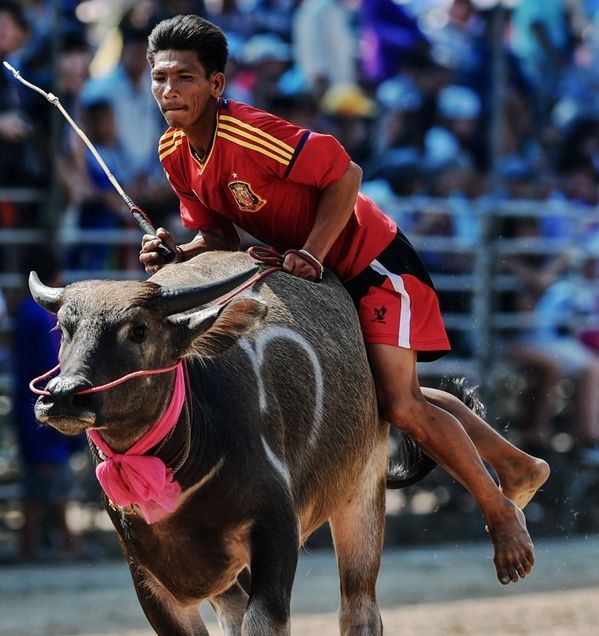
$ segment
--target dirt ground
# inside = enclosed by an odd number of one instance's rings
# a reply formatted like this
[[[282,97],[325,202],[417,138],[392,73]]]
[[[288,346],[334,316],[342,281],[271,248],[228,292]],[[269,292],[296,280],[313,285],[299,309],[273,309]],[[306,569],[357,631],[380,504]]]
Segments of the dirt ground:
[[[502,587],[494,579],[490,547],[487,543],[438,546],[428,548],[387,550],[384,554],[378,593],[386,634],[442,636],[595,636],[599,629],[599,536],[537,543],[537,564],[532,576],[515,585]],[[8,636],[152,636],[134,595],[126,568],[121,561],[102,561],[54,566],[4,566],[0,568],[0,634]],[[338,634],[336,614],[338,588],[334,555],[328,550],[302,554],[297,572],[292,608],[292,633],[296,636],[333,636]],[[202,609],[212,634],[221,634],[209,609]]]

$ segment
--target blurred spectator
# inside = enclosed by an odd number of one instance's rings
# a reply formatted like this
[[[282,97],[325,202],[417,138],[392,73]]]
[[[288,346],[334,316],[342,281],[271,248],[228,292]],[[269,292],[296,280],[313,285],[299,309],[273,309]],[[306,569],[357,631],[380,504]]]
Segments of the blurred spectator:
[[[116,114],[118,141],[123,151],[130,175],[126,188],[129,196],[145,209],[157,225],[161,225],[172,209],[173,197],[159,162],[157,151],[159,139],[166,126],[152,96],[150,88],[151,80],[145,56],[149,31],[153,25],[139,26],[131,23],[132,10],[121,20],[122,50],[119,63],[114,70],[104,77],[90,79],[83,88],[82,103],[90,103],[100,99],[110,102]]]
[[[360,7],[360,22],[362,38],[361,45],[361,58],[365,80],[376,83],[392,77],[402,70],[402,65],[407,57],[428,51],[429,42],[420,28],[416,19],[407,8],[391,0],[362,0]]]
[[[22,108],[16,83],[8,71],[3,66],[0,72],[0,186],[39,186],[43,179],[40,159],[35,138],[33,125]],[[30,30],[21,5],[13,0],[0,0],[0,59],[8,59],[25,44]]]
[[[324,94],[321,101],[321,108],[323,115],[320,127],[321,131],[334,135],[346,149],[353,161],[359,164],[368,160],[373,151],[372,138],[372,128],[376,112],[376,102],[368,96],[358,84],[334,84]]]
[[[68,437],[47,426],[40,426],[34,418],[34,398],[29,389],[29,382],[56,366],[60,335],[55,328],[56,318],[37,305],[28,292],[17,308],[14,318],[13,345],[13,377],[14,385],[13,410],[23,478],[22,510],[24,521],[20,534],[19,555],[21,559],[56,558],[76,557],[79,548],[76,538],[69,527],[66,516],[66,507],[72,493],[73,481],[69,461],[73,452],[83,448],[84,440],[80,437]],[[37,245],[25,254],[22,263],[23,276],[34,270],[47,285],[56,286],[61,285],[61,274],[57,257],[47,246]]]
[[[474,263],[474,249],[479,239],[478,221],[464,195],[465,181],[468,177],[469,171],[468,165],[456,161],[445,164],[443,168],[434,174],[435,188],[431,189],[431,194],[443,200],[439,193],[445,191],[447,198],[442,205],[431,203],[422,208],[418,214],[412,231],[417,235],[435,237],[442,236],[455,239],[455,245],[460,247],[459,251],[446,252],[438,248],[421,248],[419,252],[430,273],[466,273],[472,271]]]
[[[127,226],[131,221],[123,203],[107,176],[91,152],[86,147],[85,152],[82,179],[85,184],[85,192],[75,211],[78,217],[77,224],[81,229],[114,229]],[[122,184],[128,184],[130,180],[130,169],[127,163],[126,154],[117,136],[117,126],[114,110],[110,102],[100,99],[86,105],[82,110],[82,122],[90,140],[117,181]],[[132,252],[127,263],[126,252],[122,253],[123,259],[119,259],[119,251],[102,244],[87,246],[77,246],[70,263],[70,267],[89,270],[120,269],[133,266],[135,257]]]
[[[269,101],[281,93],[280,86],[281,78],[292,62],[292,47],[277,36],[270,34],[258,34],[253,36],[243,45],[241,57],[245,67],[245,78],[244,83],[249,93],[250,103],[259,108],[265,109]]]
[[[574,167],[583,166],[588,166],[599,172],[599,119],[595,117],[574,115],[561,129],[562,135],[559,148],[559,154],[556,158],[556,168],[563,173]]]
[[[254,16],[257,32],[274,34],[287,43],[291,43],[294,17],[297,10],[297,5],[301,3],[301,0],[255,0],[252,12]]]
[[[412,122],[415,132],[420,140],[420,147],[423,147],[425,135],[429,129],[438,123],[438,100],[440,92],[451,83],[454,74],[452,70],[438,63],[429,54],[413,54],[406,58],[402,66],[402,73],[391,78],[409,82],[415,88],[420,99],[420,104],[417,110],[417,115]]]
[[[27,78],[45,91],[53,93],[58,96],[63,107],[75,121],[80,121],[80,95],[82,87],[87,78],[92,54],[83,27],[79,25],[64,30],[56,34],[60,44],[56,57],[53,57],[53,45],[52,38],[48,36],[39,39],[36,50],[31,51]],[[83,153],[83,144],[66,121],[49,102],[45,100],[35,91],[25,89],[23,96],[23,103],[36,127],[48,167],[46,171],[49,178],[51,163],[56,166],[61,188],[60,208],[65,209],[77,202],[82,197],[83,187],[80,177]]]
[[[367,180],[383,180],[387,183],[394,195],[405,197],[425,193],[426,176],[423,166],[422,157],[418,149],[411,146],[391,148],[373,159],[368,165]]]
[[[389,149],[407,146],[417,148],[421,147],[421,140],[419,126],[420,109],[422,105],[422,98],[420,92],[410,77],[399,75],[382,83],[378,86],[375,96],[380,109],[377,127],[378,129],[375,142],[376,155],[383,155]]]
[[[481,106],[480,98],[473,90],[463,86],[455,85],[450,85],[441,90],[438,97],[438,107],[439,123],[428,130],[424,138],[425,160],[429,169],[434,170],[441,168],[445,163],[451,161],[458,156],[469,162],[473,163],[480,171],[485,171],[488,166],[488,150],[480,128]]]
[[[469,76],[473,74],[473,70],[480,62],[476,45],[478,39],[484,27],[483,22],[472,0],[452,0],[447,11],[447,20],[443,27],[427,29],[426,33],[431,43],[431,54],[439,63],[456,70],[457,73]]]
[[[509,126],[505,125],[502,130],[501,155],[520,155],[538,165],[543,158],[544,149],[541,145],[541,141],[538,137],[539,130],[535,118],[535,114],[530,102],[523,93],[508,85],[501,104],[501,113],[504,122],[509,122]]]
[[[551,396],[558,381],[565,377],[572,380],[575,388],[574,411],[571,418],[573,435],[578,456],[584,462],[599,466],[599,355],[581,341],[578,333],[582,325],[599,318],[599,297],[596,286],[598,281],[597,253],[586,251],[580,255],[569,273],[561,277],[549,286],[532,309],[532,327],[518,337],[514,347],[505,352],[506,357],[517,362],[533,372],[536,382],[531,400],[533,407],[525,434],[528,447],[546,455],[551,449],[553,430],[551,419]]]
[[[502,192],[502,197],[511,200],[529,200],[535,198],[535,175],[531,163],[524,158],[518,155],[506,155],[501,160],[499,164],[499,169],[503,187]]]
[[[312,94],[306,92],[302,93],[292,94],[293,95],[280,94],[273,96],[269,101],[267,110],[288,121],[307,129],[316,129],[319,125],[320,112],[318,102]]]
[[[251,3],[244,4],[234,0],[207,0],[204,17],[221,28],[226,34],[234,34],[240,37],[244,42],[257,32],[255,17],[253,12]]]
[[[298,68],[309,88],[319,98],[329,87],[339,84],[352,84],[357,81],[358,61],[358,40],[351,23],[349,4],[343,0],[301,0],[293,18],[293,36],[294,52]]]
[[[535,96],[539,99],[539,110],[536,115],[543,116],[547,108],[557,97],[564,70],[571,63],[572,43],[568,17],[566,13],[566,3],[562,0],[520,0],[511,11],[511,48],[517,58]]]
[[[507,299],[505,305],[499,308],[504,310],[528,312],[536,305],[540,298],[546,291],[571,265],[571,255],[569,251],[565,250],[559,253],[541,249],[519,253],[515,251],[500,255],[498,265],[498,273],[507,273],[515,275],[517,279],[513,296]],[[501,236],[513,240],[518,240],[527,245],[540,245],[546,236],[543,227],[544,221],[543,217],[527,216],[504,217],[498,231]],[[564,244],[571,244],[572,236],[567,236],[562,238]]]
[[[56,61],[56,76],[50,75],[39,84],[49,84],[48,90],[53,90],[59,95],[62,105],[75,121],[81,122],[81,92],[88,75],[92,55],[91,48],[83,32],[78,29],[64,34],[62,46]],[[57,118],[58,127],[58,148],[52,149],[56,153],[53,158],[56,162],[62,197],[60,201],[62,215],[59,223],[72,223],[80,204],[89,194],[90,188],[85,169],[85,146],[65,119],[61,117]],[[54,114],[50,105],[38,100],[39,108],[44,110],[40,112],[39,118],[46,116],[48,129],[51,129],[50,117]],[[51,68],[46,70],[51,73]]]

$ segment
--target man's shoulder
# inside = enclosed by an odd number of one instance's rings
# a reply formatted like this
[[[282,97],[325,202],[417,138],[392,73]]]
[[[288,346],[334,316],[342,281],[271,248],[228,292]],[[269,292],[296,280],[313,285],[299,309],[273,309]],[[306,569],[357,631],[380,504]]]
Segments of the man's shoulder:
[[[219,113],[216,136],[228,144],[240,146],[246,151],[256,152],[273,161],[287,166],[291,160],[296,149],[306,131],[295,125],[288,122],[273,114],[241,102],[236,102],[232,100],[222,100]]]
[[[224,121],[236,121],[251,127],[262,128],[279,123],[290,124],[274,114],[243,102],[227,99],[222,99],[220,104],[219,113],[219,120]]]

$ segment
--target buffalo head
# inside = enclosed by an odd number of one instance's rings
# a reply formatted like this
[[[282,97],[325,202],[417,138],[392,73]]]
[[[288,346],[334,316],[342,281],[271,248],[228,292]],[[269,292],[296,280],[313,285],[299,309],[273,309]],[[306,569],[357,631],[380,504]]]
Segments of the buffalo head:
[[[29,288],[36,302],[57,316],[61,337],[59,358],[60,374],[48,382],[46,389],[50,393],[39,398],[35,407],[36,418],[42,423],[51,425],[65,434],[77,434],[89,428],[97,428],[116,450],[128,447],[148,429],[164,409],[170,397],[174,373],[138,377],[106,391],[80,394],[82,390],[103,385],[134,371],[159,369],[171,366],[179,359],[188,355],[207,356],[217,355],[231,345],[267,311],[264,304],[250,297],[238,296],[223,304],[213,302],[246,281],[256,272],[254,268],[231,277],[196,287],[163,286],[151,281],[87,281],[75,283],[63,288],[52,288],[42,284],[35,272],[30,273]]]

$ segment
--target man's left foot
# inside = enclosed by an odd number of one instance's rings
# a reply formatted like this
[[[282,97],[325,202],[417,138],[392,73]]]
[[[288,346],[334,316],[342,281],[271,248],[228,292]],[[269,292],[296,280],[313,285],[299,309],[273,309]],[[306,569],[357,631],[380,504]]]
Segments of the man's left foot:
[[[488,520],[488,531],[494,547],[494,562],[498,580],[504,585],[515,582],[526,577],[531,571],[534,564],[534,551],[533,544],[527,529],[524,514],[519,508],[510,502],[503,513],[495,521]]]

